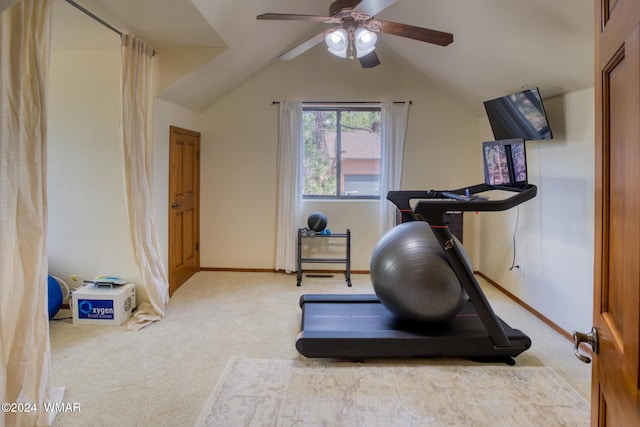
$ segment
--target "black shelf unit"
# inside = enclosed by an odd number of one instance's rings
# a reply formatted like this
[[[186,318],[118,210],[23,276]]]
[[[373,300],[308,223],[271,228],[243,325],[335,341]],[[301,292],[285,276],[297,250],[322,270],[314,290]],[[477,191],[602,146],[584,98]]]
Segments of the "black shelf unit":
[[[301,286],[303,272],[302,267],[303,263],[341,264],[345,264],[345,280],[348,286],[352,286],[350,277],[351,269],[351,234],[350,229],[346,229],[346,233],[336,233],[328,234],[310,233],[304,229],[298,229],[297,238],[297,286]],[[342,238],[346,239],[346,252],[344,258],[336,258],[304,257],[302,255],[302,241],[306,238],[314,239],[319,238],[331,239],[329,238]]]

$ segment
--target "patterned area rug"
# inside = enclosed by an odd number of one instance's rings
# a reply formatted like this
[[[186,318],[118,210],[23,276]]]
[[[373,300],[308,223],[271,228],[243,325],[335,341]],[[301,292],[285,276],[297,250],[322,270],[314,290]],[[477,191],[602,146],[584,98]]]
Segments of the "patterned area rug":
[[[406,365],[377,363],[349,363],[291,360],[239,359],[232,359],[203,409],[196,426],[481,426],[589,426],[589,407],[585,399],[569,386],[551,367],[510,367],[505,365],[445,366]]]

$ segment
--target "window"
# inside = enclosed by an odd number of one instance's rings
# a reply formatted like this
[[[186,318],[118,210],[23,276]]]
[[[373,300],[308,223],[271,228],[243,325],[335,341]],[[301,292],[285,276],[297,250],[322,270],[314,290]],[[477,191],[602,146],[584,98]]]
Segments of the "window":
[[[303,197],[308,198],[380,198],[381,148],[381,115],[379,107],[348,107],[303,107],[304,178]]]

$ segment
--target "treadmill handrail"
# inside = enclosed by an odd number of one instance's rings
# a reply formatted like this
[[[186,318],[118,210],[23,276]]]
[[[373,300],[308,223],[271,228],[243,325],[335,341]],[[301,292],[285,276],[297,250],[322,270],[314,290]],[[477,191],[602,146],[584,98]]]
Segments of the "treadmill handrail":
[[[418,215],[422,216],[432,225],[445,225],[444,213],[454,211],[502,211],[507,210],[535,197],[537,193],[537,186],[529,184],[522,188],[498,186],[492,186],[482,183],[475,185],[454,190],[388,191],[387,199],[396,205],[402,214],[404,221],[416,220]],[[508,198],[492,200],[470,197],[466,200],[460,200],[452,199],[442,193],[453,193],[461,196],[474,195],[491,190],[502,190],[515,193]],[[420,199],[412,210],[410,201]]]

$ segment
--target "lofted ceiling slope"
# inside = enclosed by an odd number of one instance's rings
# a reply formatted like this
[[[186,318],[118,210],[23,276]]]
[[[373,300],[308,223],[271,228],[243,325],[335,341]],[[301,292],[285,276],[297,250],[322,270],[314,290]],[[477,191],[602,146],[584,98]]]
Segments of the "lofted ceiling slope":
[[[399,0],[375,17],[453,33],[455,41],[447,48],[384,34],[379,37],[377,52],[383,65],[386,57],[446,88],[478,115],[483,114],[482,101],[525,88],[539,86],[544,98],[593,86],[593,3],[583,0]],[[75,0],[122,31],[135,33],[146,40],[159,52],[170,49],[214,49],[216,54],[177,80],[160,94],[161,98],[197,111],[204,110],[241,85],[287,50],[328,27],[324,23],[292,21],[256,21],[256,15],[268,12],[321,15],[327,15],[332,0]],[[112,48],[114,34],[62,1],[57,0],[54,22],[54,50],[86,50]],[[312,49],[325,49],[322,43]]]

